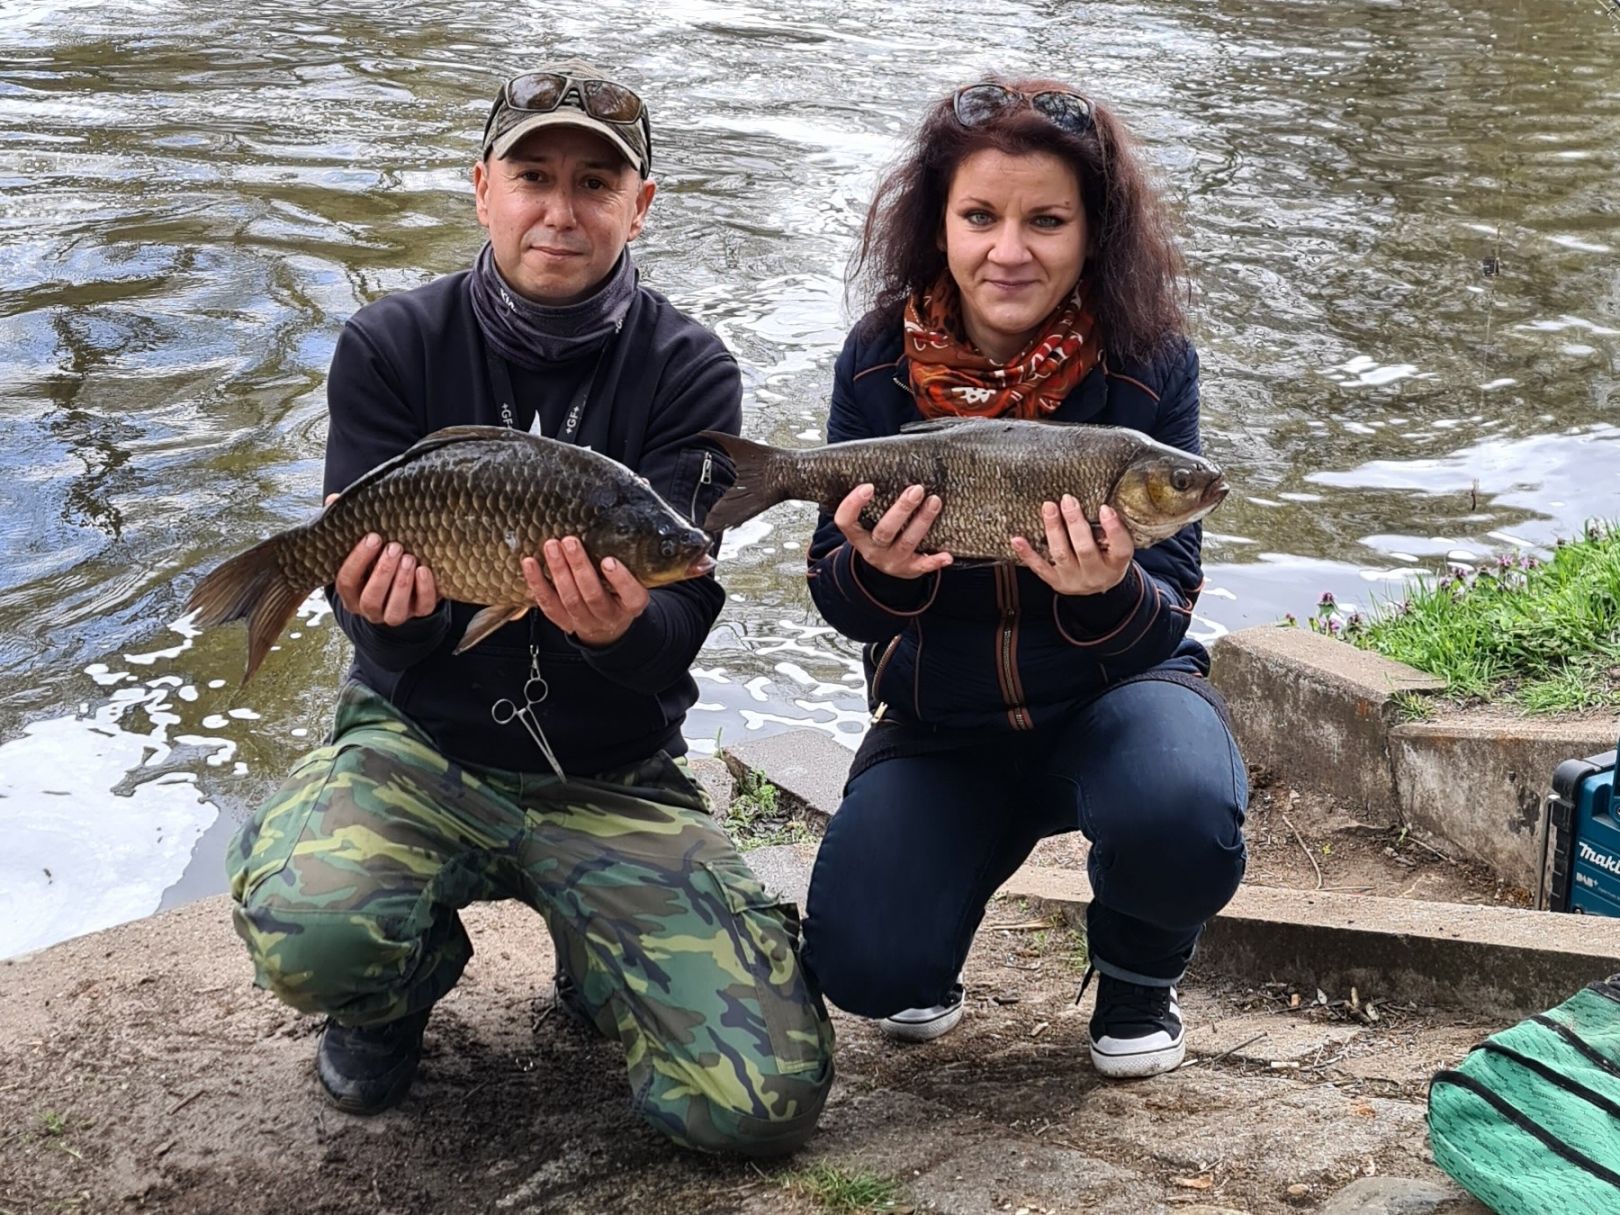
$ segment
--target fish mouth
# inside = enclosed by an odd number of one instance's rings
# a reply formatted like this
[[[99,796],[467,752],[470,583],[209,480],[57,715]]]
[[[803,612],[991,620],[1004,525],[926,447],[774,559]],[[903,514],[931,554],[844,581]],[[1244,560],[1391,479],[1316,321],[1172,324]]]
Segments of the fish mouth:
[[[708,552],[700,553],[686,568],[686,576],[695,578],[704,576],[711,572],[716,566],[714,559]]]
[[[1208,509],[1212,509],[1220,504],[1229,493],[1230,488],[1223,477],[1219,477],[1207,487],[1203,495],[1201,504]]]

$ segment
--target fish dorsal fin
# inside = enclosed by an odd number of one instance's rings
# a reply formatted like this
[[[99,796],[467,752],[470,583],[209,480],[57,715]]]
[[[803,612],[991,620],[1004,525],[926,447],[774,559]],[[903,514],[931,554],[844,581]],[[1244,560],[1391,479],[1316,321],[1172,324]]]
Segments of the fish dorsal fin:
[[[935,418],[907,422],[900,427],[900,432],[909,434],[952,431],[975,427],[1001,427],[1013,419],[957,416],[943,416]]]
[[[500,441],[532,443],[552,441],[500,426],[461,425],[443,428],[429,434],[404,451],[363,474],[342,491],[340,497],[345,496],[362,487],[380,479],[429,452],[462,442],[483,441]]]
[[[1016,427],[1035,426],[1056,427],[1070,429],[1089,427],[1094,430],[1113,429],[1092,423],[1045,418],[1035,419],[1022,419],[1003,416],[991,417],[943,416],[904,423],[899,430],[903,433],[959,433],[972,429],[998,430]]]

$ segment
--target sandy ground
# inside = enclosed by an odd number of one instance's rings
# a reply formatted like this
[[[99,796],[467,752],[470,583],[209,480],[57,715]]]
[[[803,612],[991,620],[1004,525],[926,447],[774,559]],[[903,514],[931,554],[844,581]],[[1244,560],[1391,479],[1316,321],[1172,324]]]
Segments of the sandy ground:
[[[817,1137],[799,1159],[771,1167],[697,1157],[672,1147],[630,1115],[618,1047],[595,1041],[550,1008],[551,947],[537,918],[514,903],[474,908],[467,917],[478,952],[461,985],[435,1010],[420,1077],[404,1107],[372,1119],[347,1118],[322,1103],[310,1066],[318,1024],[257,991],[218,897],[0,965],[0,1210],[16,1215],[63,1211],[392,1213],[419,1212],[812,1212],[829,1208],[794,1182],[814,1161],[899,1182],[898,1211],[1273,1213],[1314,1209],[1349,1180],[1371,1174],[1437,1178],[1425,1157],[1422,1098],[1427,1075],[1459,1058],[1488,1028],[1390,1006],[1376,1027],[1278,990],[1240,990],[1194,976],[1184,991],[1191,1063],[1173,1075],[1131,1084],[1103,1083],[1088,1065],[1085,1024],[1092,999],[1075,1008],[1082,943],[1005,900],[993,906],[969,964],[970,1013],[958,1032],[925,1047],[891,1045],[870,1024],[838,1014],[840,1076]]]

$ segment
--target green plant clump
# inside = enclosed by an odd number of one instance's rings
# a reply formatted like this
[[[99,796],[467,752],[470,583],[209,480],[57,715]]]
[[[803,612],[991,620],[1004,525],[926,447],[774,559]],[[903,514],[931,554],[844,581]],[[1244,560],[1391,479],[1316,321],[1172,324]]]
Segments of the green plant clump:
[[[1558,541],[1549,558],[1505,554],[1474,572],[1454,564],[1443,578],[1420,577],[1404,599],[1347,615],[1327,592],[1307,624],[1313,631],[1342,639],[1446,680],[1448,697],[1462,701],[1507,700],[1530,714],[1586,710],[1620,705],[1620,529],[1592,522],[1578,538]],[[1298,624],[1291,614],[1284,623]]]
[[[894,1209],[902,1196],[901,1186],[894,1180],[866,1170],[848,1170],[821,1160],[789,1174],[784,1181],[786,1187],[805,1195],[824,1210],[842,1215],[860,1215]]]
[[[725,827],[741,850],[773,845],[805,842],[811,838],[811,833],[806,823],[780,806],[777,788],[758,771],[750,769],[735,785],[732,799],[725,816]]]

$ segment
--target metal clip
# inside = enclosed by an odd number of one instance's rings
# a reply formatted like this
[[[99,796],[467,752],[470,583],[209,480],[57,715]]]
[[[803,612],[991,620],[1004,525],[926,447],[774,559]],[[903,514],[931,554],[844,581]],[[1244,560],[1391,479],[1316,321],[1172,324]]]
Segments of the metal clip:
[[[505,726],[517,721],[525,728],[560,780],[564,781],[568,779],[546,737],[533,710],[546,699],[550,688],[540,672],[538,646],[530,645],[531,660],[529,676],[523,686],[524,704],[520,709],[511,698],[502,698],[491,705],[491,716],[496,725]]]

